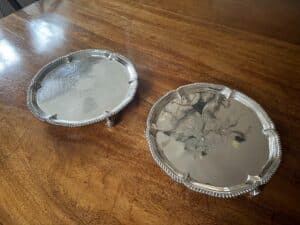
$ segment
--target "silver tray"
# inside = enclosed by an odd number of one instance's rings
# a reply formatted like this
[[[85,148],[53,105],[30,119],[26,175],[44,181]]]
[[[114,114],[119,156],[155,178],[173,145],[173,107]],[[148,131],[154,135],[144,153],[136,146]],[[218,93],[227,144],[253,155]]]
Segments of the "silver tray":
[[[27,104],[30,110],[35,116],[41,120],[52,124],[73,127],[91,124],[99,121],[106,120],[108,126],[114,125],[114,116],[128,104],[133,99],[138,85],[137,74],[133,65],[126,57],[106,50],[88,49],[71,53],[55,60],[44,66],[36,75],[33,79],[28,89],[27,98]]]
[[[253,196],[260,192],[259,187],[269,181],[279,166],[281,157],[281,148],[278,134],[275,130],[274,124],[260,105],[246,95],[225,86],[205,83],[196,83],[183,86],[166,94],[155,103],[150,112],[147,119],[146,136],[152,156],[158,165],[174,180],[195,191],[218,197],[234,197],[248,192]]]

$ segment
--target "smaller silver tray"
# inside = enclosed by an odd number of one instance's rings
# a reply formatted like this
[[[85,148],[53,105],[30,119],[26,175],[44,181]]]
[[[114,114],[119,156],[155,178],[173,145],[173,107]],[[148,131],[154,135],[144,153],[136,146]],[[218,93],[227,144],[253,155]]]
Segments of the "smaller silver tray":
[[[152,156],[157,163],[171,178],[195,191],[218,197],[234,197],[248,192],[253,196],[259,194],[259,187],[269,181],[279,166],[281,157],[281,148],[279,138],[273,123],[263,109],[253,100],[244,94],[221,85],[202,83],[196,83],[183,86],[166,94],[155,103],[150,112],[147,119],[146,136]]]
[[[30,110],[35,116],[41,120],[52,124],[73,127],[91,124],[99,121],[106,120],[108,126],[114,125],[114,116],[128,104],[134,97],[138,85],[137,74],[133,65],[127,58],[119,54],[105,50],[93,49],[88,49],[71,53],[55,60],[44,66],[36,75],[33,79],[28,89],[27,98],[27,104]]]

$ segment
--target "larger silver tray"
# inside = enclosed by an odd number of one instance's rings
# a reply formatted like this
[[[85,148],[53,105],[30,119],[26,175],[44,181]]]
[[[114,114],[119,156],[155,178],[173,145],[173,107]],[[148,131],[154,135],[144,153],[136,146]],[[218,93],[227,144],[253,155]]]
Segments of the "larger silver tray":
[[[280,164],[281,149],[278,135],[272,122],[264,110],[253,100],[244,94],[221,85],[202,83],[197,83],[180,87],[168,93],[156,102],[149,113],[147,122],[146,135],[153,158],[168,175],[176,181],[195,191],[218,197],[234,197],[244,193],[250,192],[251,196],[259,193],[258,187],[267,183]]]
[[[118,54],[106,50],[92,49],[88,49],[71,53],[55,60],[44,66],[36,75],[33,79],[28,89],[27,102],[29,108],[36,117],[51,124],[67,126],[82,126],[97,122],[106,119],[108,125],[112,127],[114,116],[128,104],[133,99],[138,85],[137,74],[133,65],[127,58]]]

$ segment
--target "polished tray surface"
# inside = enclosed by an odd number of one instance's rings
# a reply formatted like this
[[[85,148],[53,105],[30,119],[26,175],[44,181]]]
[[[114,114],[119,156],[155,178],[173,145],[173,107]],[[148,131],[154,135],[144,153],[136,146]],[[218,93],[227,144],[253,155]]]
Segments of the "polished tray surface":
[[[272,122],[264,110],[254,100],[239,92],[221,85],[202,83],[196,83],[183,86],[166,94],[156,102],[149,113],[147,122],[146,135],[153,158],[166,173],[176,181],[185,185],[192,190],[218,197],[232,197],[249,192],[253,195],[260,193],[258,187],[268,181],[279,166],[281,155],[279,137]]]
[[[56,125],[71,126],[82,126],[97,122],[106,119],[109,126],[113,125],[113,117],[128,104],[133,99],[138,85],[137,78],[137,74],[133,65],[127,58],[118,54],[105,50],[89,49],[75,52],[57,59],[51,62],[42,68],[33,79],[28,90],[27,104],[32,113],[40,119]]]

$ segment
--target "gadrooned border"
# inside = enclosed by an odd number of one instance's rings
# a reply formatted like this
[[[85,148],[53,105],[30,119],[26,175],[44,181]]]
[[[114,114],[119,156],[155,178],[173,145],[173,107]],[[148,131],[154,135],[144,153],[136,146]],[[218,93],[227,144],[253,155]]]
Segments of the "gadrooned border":
[[[272,121],[260,105],[255,101],[249,97],[235,90],[233,90],[225,86],[221,85],[206,83],[192,83],[180,87],[167,93],[159,99],[157,101],[152,107],[148,115],[145,134],[150,150],[152,156],[154,160],[161,168],[164,171],[175,181],[184,185],[194,191],[206,194],[211,196],[225,198],[230,198],[251,192],[260,186],[268,182],[277,170],[281,161],[281,146],[279,136]],[[262,124],[264,133],[268,138],[270,152],[275,153],[270,157],[272,158],[271,165],[270,164],[259,182],[248,184],[244,183],[233,187],[216,187],[204,184],[191,180],[189,177],[179,173],[167,163],[160,154],[155,143],[154,137],[151,134],[151,123],[155,110],[164,99],[184,88],[205,88],[217,90],[226,96],[231,97],[251,108],[256,113]]]
[[[129,59],[117,53],[112,52],[108,50],[94,49],[85,49],[83,50],[75,51],[63,56],[57,58],[42,67],[36,74],[33,78],[27,90],[27,105],[29,109],[35,117],[42,121],[47,122],[51,124],[69,127],[76,127],[89,125],[98,122],[102,121],[106,119],[115,115],[128,105],[133,99],[135,95],[138,85],[138,76],[136,71],[133,65]],[[94,53],[110,59],[118,61],[127,67],[133,77],[130,81],[130,85],[128,90],[128,94],[124,100],[117,106],[114,109],[102,114],[95,118],[78,122],[74,122],[63,120],[57,120],[48,115],[39,108],[37,104],[34,104],[34,87],[39,79],[45,72],[56,64],[61,63],[67,61],[75,55],[79,54],[82,53]]]

